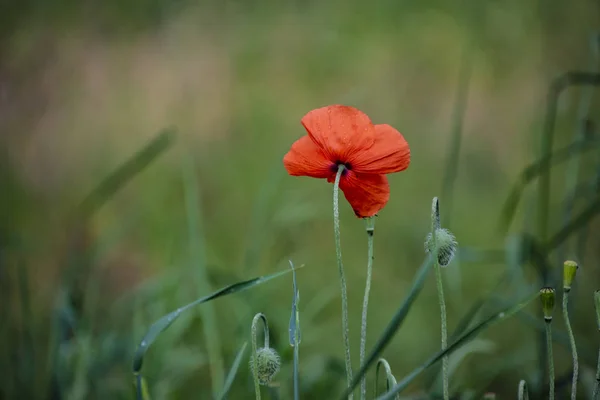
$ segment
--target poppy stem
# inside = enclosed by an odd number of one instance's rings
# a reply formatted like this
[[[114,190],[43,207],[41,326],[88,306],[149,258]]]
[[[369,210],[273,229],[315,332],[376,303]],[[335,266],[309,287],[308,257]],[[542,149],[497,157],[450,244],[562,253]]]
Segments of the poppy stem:
[[[255,400],[261,400],[261,394],[258,373],[259,368],[258,363],[258,350],[257,339],[258,321],[261,320],[263,324],[264,330],[264,348],[269,348],[269,333],[268,324],[265,314],[259,313],[254,316],[251,327],[252,351],[252,371],[254,383],[255,391]]]
[[[570,342],[571,349],[572,353],[573,363],[573,372],[571,392],[571,399],[576,400],[577,385],[578,377],[578,357],[576,345],[574,336],[572,328],[570,322],[568,310],[568,299],[570,291],[570,286],[569,288],[565,287],[563,293],[563,297],[562,308],[564,321],[566,326]]]
[[[546,342],[548,363],[549,383],[549,400],[554,400],[555,396],[555,379],[554,364],[553,355],[552,332],[551,325],[552,319],[545,319],[546,337]]]
[[[352,380],[352,370],[348,321],[348,307],[346,282],[342,260],[339,216],[339,186],[341,177],[345,168],[344,164],[340,164],[334,181],[333,198],[334,235],[335,236],[336,256],[340,280],[342,304],[342,327],[345,352],[345,362],[348,388],[350,387]],[[353,399],[353,394],[351,393],[348,397],[349,399]]]
[[[367,272],[362,313],[361,335],[360,350],[360,365],[363,365],[365,357],[366,349],[367,320],[368,306],[372,275],[372,268],[374,257],[373,243],[374,239],[374,224],[375,222],[374,217],[365,218],[366,230],[368,238],[368,253]],[[364,375],[361,381],[361,399],[365,400],[367,391],[366,384],[366,378]]]
[[[439,259],[439,251],[437,241],[437,234],[441,227],[439,205],[439,201],[437,197],[434,197],[432,204],[431,221],[431,230],[433,249],[433,256],[437,287],[440,308],[441,322],[441,349],[445,350],[447,346],[447,319],[446,308],[441,270]],[[442,373],[443,395],[444,400],[449,400],[449,379],[448,375],[449,369],[449,361],[448,356],[444,356],[442,360]]]

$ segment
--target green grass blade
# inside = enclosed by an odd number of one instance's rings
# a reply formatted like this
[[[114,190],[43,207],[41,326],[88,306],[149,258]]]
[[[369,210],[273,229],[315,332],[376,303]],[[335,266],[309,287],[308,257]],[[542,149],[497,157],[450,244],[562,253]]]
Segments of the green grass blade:
[[[142,366],[144,356],[150,347],[158,337],[164,331],[184,312],[196,306],[216,299],[225,296],[243,291],[289,273],[291,270],[286,270],[240,282],[224,287],[209,295],[198,299],[162,317],[152,324],[138,346],[134,355],[133,366],[134,375],[140,373]]]
[[[151,141],[131,158],[119,167],[99,184],[83,201],[80,205],[79,210],[83,216],[88,216],[98,209],[128,182],[150,164],[159,156],[171,147],[174,142],[175,132],[174,128],[170,128],[162,131]]]
[[[358,384],[371,366],[376,362],[396,333],[402,324],[409,312],[414,302],[422,290],[426,278],[433,265],[433,261],[432,257],[428,256],[421,265],[414,280],[410,291],[381,336],[361,367],[358,372],[354,377],[350,385],[339,399],[346,399],[348,396]]]
[[[248,343],[244,341],[244,343],[238,352],[230,370],[225,381],[221,394],[216,398],[220,400],[225,400],[228,393],[231,387],[236,376]]]
[[[574,233],[584,226],[590,223],[593,217],[600,212],[600,197],[596,197],[591,203],[591,204],[572,220],[561,229],[553,236],[549,239],[545,247],[549,251],[555,248],[561,244],[566,240]]]
[[[436,353],[424,363],[415,369],[394,387],[384,395],[379,397],[378,400],[389,400],[406,388],[411,382],[425,370],[439,361],[445,356],[449,355],[483,331],[499,321],[504,320],[513,315],[523,308],[533,300],[539,296],[538,291],[524,300],[514,304],[492,315],[483,321],[471,328],[455,341],[450,344],[447,348]]]
[[[582,155],[587,152],[596,149],[600,146],[600,141],[596,139],[592,140],[588,140],[583,147],[581,143],[573,143],[560,149],[549,155],[543,157],[523,169],[517,182],[513,187],[508,197],[505,201],[502,210],[499,224],[500,230],[503,234],[507,231],[513,219],[524,190],[534,179],[544,174],[545,171],[574,157]]]
[[[212,292],[206,266],[206,242],[201,222],[201,200],[192,158],[188,156],[184,158],[182,169],[185,203],[187,218],[190,259],[189,265],[190,273],[194,280],[194,289],[202,293]],[[199,310],[202,321],[202,325],[208,356],[213,396],[216,397],[224,384],[224,365],[221,350],[221,343],[215,309],[211,303]]]

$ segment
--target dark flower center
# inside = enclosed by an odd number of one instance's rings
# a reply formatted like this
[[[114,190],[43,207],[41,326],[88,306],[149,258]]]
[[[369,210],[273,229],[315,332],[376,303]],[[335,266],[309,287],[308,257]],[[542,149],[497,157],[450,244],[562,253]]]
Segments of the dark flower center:
[[[337,173],[338,169],[340,165],[344,165],[344,169],[342,172],[342,176],[346,175],[348,171],[352,170],[352,166],[351,164],[347,162],[343,162],[339,160],[336,160],[335,163],[330,166],[330,169],[332,173]]]

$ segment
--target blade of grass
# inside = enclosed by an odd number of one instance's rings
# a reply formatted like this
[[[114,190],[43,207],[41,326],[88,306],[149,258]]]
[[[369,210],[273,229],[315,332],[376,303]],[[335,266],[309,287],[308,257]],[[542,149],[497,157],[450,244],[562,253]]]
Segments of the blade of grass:
[[[225,400],[228,393],[231,387],[236,376],[248,343],[246,341],[242,346],[238,352],[230,370],[225,381],[221,394],[216,398],[220,400]]]
[[[107,177],[83,200],[79,207],[79,211],[83,217],[91,215],[105,203],[128,182],[154,161],[159,156],[171,147],[174,142],[175,136],[175,130],[171,127],[161,132],[143,148],[134,155],[134,156],[124,163]]]
[[[442,180],[441,197],[445,202],[446,211],[444,214],[444,226],[449,226],[453,202],[452,189],[454,188],[458,173],[458,168],[462,139],[462,135],[465,113],[467,106],[470,84],[473,71],[474,61],[473,40],[468,38],[469,42],[464,47],[462,51],[461,62],[457,84],[457,88],[452,120],[452,131],[449,150],[447,155],[445,173]],[[473,11],[473,17],[480,13]],[[472,23],[477,22],[474,17]],[[472,5],[473,10],[477,9]]]
[[[401,326],[404,320],[408,314],[414,302],[420,293],[423,287],[426,278],[433,265],[433,258],[428,256],[419,268],[408,295],[403,302],[382,334],[377,341],[373,349],[367,357],[364,363],[360,368],[358,372],[353,378],[350,385],[340,397],[340,399],[346,399],[351,392],[358,384],[371,366],[378,360],[380,356]]]
[[[134,375],[140,374],[145,354],[161,333],[165,331],[182,313],[196,306],[216,299],[225,296],[243,291],[289,273],[291,270],[285,270],[276,273],[240,282],[224,287],[209,295],[198,299],[186,305],[181,307],[174,311],[165,315],[153,323],[150,327],[138,346],[135,352],[133,362],[133,371]]]
[[[554,135],[554,129],[555,125],[559,98],[562,92],[571,86],[580,85],[591,85],[596,86],[600,85],[600,74],[577,71],[569,71],[558,77],[552,82],[548,91],[547,100],[547,108],[544,125],[541,137],[540,150],[540,156],[542,160],[546,160],[540,167],[542,171],[540,175],[538,197],[538,228],[537,232],[538,238],[541,242],[545,242],[547,233],[550,195],[550,185],[551,179],[549,158],[552,152]]]
[[[549,239],[545,246],[547,251],[551,251],[562,243],[582,227],[588,225],[596,214],[600,213],[600,196],[593,200],[589,206],[587,207],[570,222]]]
[[[559,149],[548,156],[544,156],[523,169],[518,180],[512,189],[502,208],[499,226],[500,233],[505,233],[508,229],[513,219],[524,190],[531,181],[545,173],[547,169],[564,162],[574,157],[592,150],[597,149],[600,145],[600,141],[596,139],[591,139],[586,141],[585,147],[578,143],[574,143]]]
[[[577,127],[573,136],[573,143],[584,143],[590,127],[588,121],[593,94],[593,87],[589,86],[582,91],[579,105],[577,121]],[[577,184],[579,180],[579,175],[581,160],[580,158],[572,158],[568,164],[565,179],[565,193],[574,193]],[[600,65],[600,54],[599,52],[600,38],[597,32],[590,37],[590,71],[598,73]],[[563,226],[566,226],[571,219],[572,214],[576,197],[572,196],[568,196],[565,201],[563,213]],[[565,254],[568,250],[568,242],[559,247],[557,254],[557,265],[560,265],[566,258]]]
[[[424,363],[414,370],[388,392],[382,396],[376,400],[389,400],[406,388],[411,382],[425,370],[439,361],[445,356],[449,355],[483,331],[499,321],[507,319],[519,311],[533,300],[539,296],[539,293],[536,293],[523,300],[512,305],[492,315],[470,329],[453,342],[445,349],[437,352]]]
[[[206,242],[201,222],[201,203],[198,185],[194,170],[194,164],[191,156],[186,156],[182,168],[185,203],[187,218],[190,258],[189,266],[191,275],[194,279],[195,289],[202,293],[211,292],[210,282],[206,267]],[[221,345],[215,310],[213,304],[209,304],[199,309],[208,356],[210,368],[211,382],[213,397],[217,396],[217,391],[223,387],[224,377],[224,365],[221,352]]]

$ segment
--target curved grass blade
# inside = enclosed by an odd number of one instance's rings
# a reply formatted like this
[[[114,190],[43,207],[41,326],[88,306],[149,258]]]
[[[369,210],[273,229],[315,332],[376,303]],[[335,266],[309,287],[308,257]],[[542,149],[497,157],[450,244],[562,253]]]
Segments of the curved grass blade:
[[[433,265],[433,259],[429,255],[420,266],[409,293],[400,307],[393,316],[392,319],[361,367],[353,379],[350,385],[339,399],[346,399],[358,384],[367,371],[380,356],[402,324],[414,302],[422,289],[426,278]]]
[[[218,397],[219,400],[225,400],[228,393],[232,385],[240,365],[248,343],[244,341],[244,343],[238,352],[230,370],[225,381],[223,389],[221,393]]]
[[[550,196],[550,183],[551,181],[549,159],[547,159],[552,153],[554,134],[554,129],[558,106],[558,101],[561,93],[571,86],[585,85],[596,86],[600,86],[600,74],[578,71],[569,71],[554,79],[550,86],[547,97],[547,109],[541,138],[540,149],[540,156],[547,161],[541,167],[542,172],[540,176],[538,195],[538,229],[537,233],[539,241],[546,242]]]
[[[573,143],[558,150],[553,153],[543,157],[523,169],[518,180],[512,189],[502,208],[499,229],[501,233],[506,233],[514,217],[523,192],[529,183],[539,176],[542,176],[547,170],[576,156],[582,155],[587,152],[596,149],[600,146],[600,141],[596,139],[586,141],[585,146],[578,142]]]
[[[571,236],[571,235],[582,227],[590,223],[592,218],[597,214],[600,213],[600,197],[596,197],[591,203],[591,204],[578,215],[569,223],[565,225],[562,229],[549,239],[545,247],[549,251],[560,245]]]
[[[424,363],[414,370],[388,392],[382,396],[378,397],[377,400],[389,400],[406,388],[411,382],[425,370],[439,361],[445,356],[450,354],[475,337],[481,332],[499,321],[504,320],[513,315],[523,308],[533,300],[539,296],[537,292],[524,300],[502,310],[492,315],[467,331],[445,349],[437,352]]]
[[[83,200],[79,207],[79,211],[84,217],[90,215],[98,209],[129,181],[155,160],[156,158],[170,148],[174,142],[175,134],[175,128],[168,128],[161,132],[143,148],[134,155],[134,156],[124,163],[107,177]]]
[[[298,307],[299,299],[299,291],[297,287],[296,274],[294,266],[291,260],[289,262],[291,267],[293,279],[293,291],[292,310],[289,325],[289,340],[290,344],[293,348],[293,376],[294,400],[299,400],[299,346],[301,339],[300,323]]]
[[[264,283],[270,280],[281,276],[290,272],[290,270],[285,270],[276,273],[236,283],[225,287],[207,296],[198,299],[162,317],[151,325],[146,334],[141,341],[134,355],[133,366],[133,373],[136,375],[140,373],[142,367],[143,359],[150,346],[151,346],[161,333],[165,331],[182,313],[196,306],[221,297],[243,291]],[[141,389],[138,386],[138,391]]]

